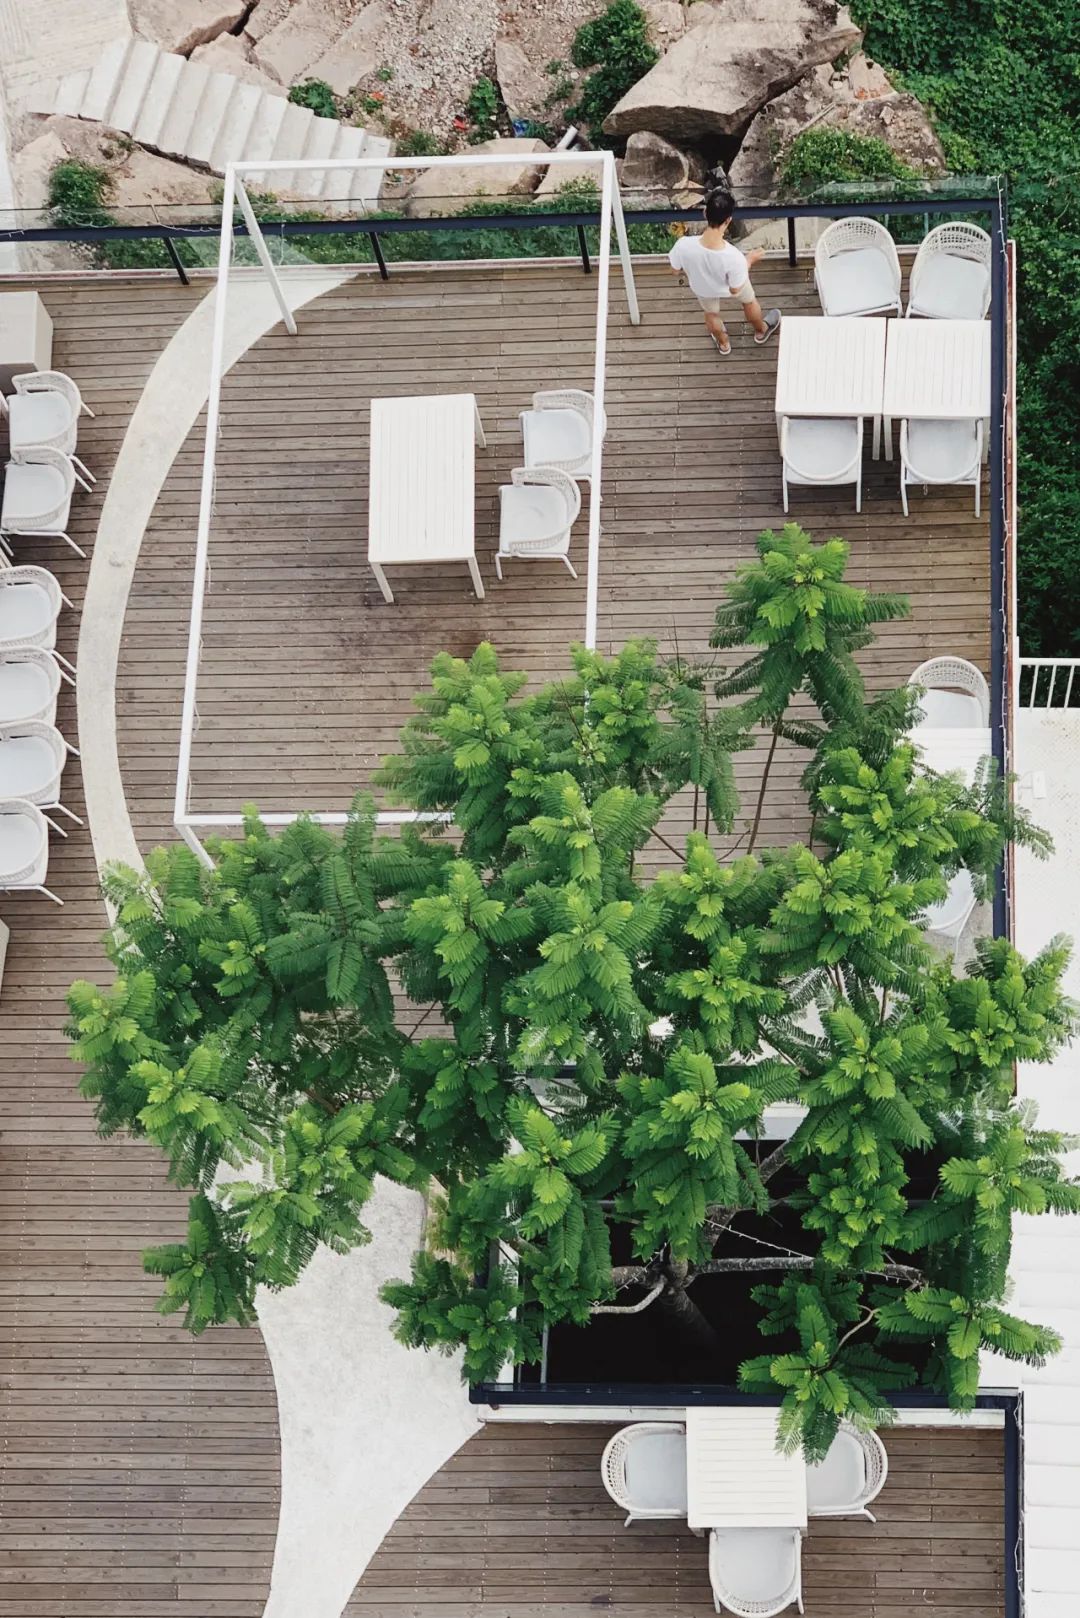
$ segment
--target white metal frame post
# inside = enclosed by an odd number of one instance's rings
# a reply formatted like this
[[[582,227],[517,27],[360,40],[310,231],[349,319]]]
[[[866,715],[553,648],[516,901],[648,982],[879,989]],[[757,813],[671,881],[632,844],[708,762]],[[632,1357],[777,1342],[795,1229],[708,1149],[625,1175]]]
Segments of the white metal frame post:
[[[197,723],[197,692],[213,512],[230,271],[232,265],[234,208],[238,207],[289,334],[297,335],[296,322],[244,184],[244,174],[266,174],[278,170],[416,170],[472,164],[520,166],[520,157],[510,154],[409,159],[393,157],[326,160],[282,160],[229,164],[225,174],[201,485],[174,808],[174,824],[181,837],[206,865],[213,863],[198,834],[200,829],[226,830],[242,826],[242,815],[234,811],[194,813],[190,805],[192,752]],[[603,421],[612,227],[613,221],[631,324],[639,324],[641,318],[613,154],[609,151],[587,153],[563,151],[537,156],[536,167],[596,164],[601,184],[593,393],[597,420]],[[602,452],[602,436],[595,433],[592,451],[585,636],[585,644],[595,648],[598,613]],[[391,827],[419,820],[440,820],[446,816],[408,812],[380,812],[377,823]],[[263,814],[267,826],[287,826],[306,810]],[[331,827],[347,823],[345,812],[312,812],[313,821]]]

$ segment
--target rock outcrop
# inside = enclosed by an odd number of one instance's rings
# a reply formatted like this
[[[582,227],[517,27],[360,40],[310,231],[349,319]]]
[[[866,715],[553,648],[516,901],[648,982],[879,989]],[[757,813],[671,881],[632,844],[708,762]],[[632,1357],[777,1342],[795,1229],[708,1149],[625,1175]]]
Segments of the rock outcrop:
[[[416,217],[446,215],[457,212],[471,200],[485,197],[493,200],[530,193],[537,185],[541,171],[529,158],[530,154],[545,153],[550,149],[542,142],[534,139],[498,137],[471,147],[472,156],[516,155],[521,162],[457,167],[451,165],[421,171],[409,190],[405,205],[406,214]]]
[[[832,61],[861,40],[861,32],[836,0],[724,0],[723,5],[709,5],[708,11],[617,104],[603,124],[607,133],[621,137],[648,130],[676,141],[696,141],[719,137],[738,138],[761,108],[787,90],[815,66]]]
[[[514,39],[501,37],[496,40],[494,55],[496,79],[511,120],[524,120],[543,121],[548,114],[544,103],[551,87],[551,80],[533,64],[519,42]]]
[[[627,141],[625,155],[618,164],[620,185],[632,207],[653,206],[690,206],[700,198],[705,177],[705,164],[695,156],[685,152],[655,132],[643,131],[631,135]]]
[[[212,41],[241,22],[248,8],[243,0],[129,0],[129,11],[135,33],[168,51],[187,54],[196,46]]]

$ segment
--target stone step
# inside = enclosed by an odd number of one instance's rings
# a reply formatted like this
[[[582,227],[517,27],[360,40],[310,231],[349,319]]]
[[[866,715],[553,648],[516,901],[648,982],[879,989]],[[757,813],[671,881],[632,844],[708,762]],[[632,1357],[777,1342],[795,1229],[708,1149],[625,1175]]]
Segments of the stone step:
[[[59,81],[53,109],[57,115],[78,116],[89,84],[91,70],[85,69],[65,76]]]
[[[210,80],[210,70],[200,65],[184,61],[183,69],[173,93],[167,112],[160,129],[157,145],[162,152],[172,155],[184,155],[192,135],[202,99]]]
[[[84,118],[104,122],[119,86],[133,40],[126,38],[119,38],[106,46],[91,69],[88,86],[78,114]]]
[[[142,40],[134,40],[124,66],[124,70],[105,120],[110,127],[130,134],[136,121],[160,53],[153,44]]]
[[[190,161],[212,167],[212,157],[215,147],[229,117],[235,96],[241,87],[240,81],[227,72],[211,72],[199,102],[187,142],[186,154]]]
[[[239,161],[243,155],[254,119],[264,99],[264,94],[257,85],[237,82],[214,140],[209,161],[210,169],[222,174],[228,162]]]
[[[141,144],[151,147],[160,147],[161,136],[181,80],[190,69],[185,57],[162,51],[152,72],[142,104],[131,131],[133,138]]]
[[[265,161],[270,158],[289,103],[282,98],[260,94],[260,100],[241,155],[244,161],[253,162]]]
[[[302,155],[315,114],[310,109],[286,101],[284,115],[276,137],[271,157],[276,160],[296,159]],[[292,189],[293,170],[269,171],[263,178],[265,188],[275,192]]]
[[[370,170],[358,171],[358,180],[361,188],[358,192],[368,206],[374,206],[377,202],[385,170]],[[394,145],[390,138],[368,132],[365,137],[362,156],[376,158],[385,158],[391,155]]]
[[[361,192],[363,181],[358,171],[354,169],[331,169],[326,171],[320,196],[325,200],[338,203],[352,202]],[[364,152],[365,142],[365,130],[354,126],[342,125],[331,156],[335,159],[361,156]]]
[[[315,116],[302,154],[304,159],[316,161],[330,156],[336,141],[340,125],[337,120]],[[326,172],[320,169],[294,171],[290,189],[299,197],[314,199],[320,196]]]

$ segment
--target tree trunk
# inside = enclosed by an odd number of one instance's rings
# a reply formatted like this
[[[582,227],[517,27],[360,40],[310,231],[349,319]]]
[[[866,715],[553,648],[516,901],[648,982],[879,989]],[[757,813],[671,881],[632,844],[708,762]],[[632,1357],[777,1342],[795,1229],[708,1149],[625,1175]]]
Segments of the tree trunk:
[[[770,772],[779,736],[781,720],[777,719],[773,729],[768,754],[764,768],[757,802],[755,815],[746,852],[750,853],[754,848],[761,821],[766,790]]]
[[[720,1352],[720,1340],[717,1333],[686,1291],[689,1267],[685,1262],[670,1265],[668,1276],[668,1284],[657,1300],[657,1305],[671,1321],[681,1339],[700,1351]]]

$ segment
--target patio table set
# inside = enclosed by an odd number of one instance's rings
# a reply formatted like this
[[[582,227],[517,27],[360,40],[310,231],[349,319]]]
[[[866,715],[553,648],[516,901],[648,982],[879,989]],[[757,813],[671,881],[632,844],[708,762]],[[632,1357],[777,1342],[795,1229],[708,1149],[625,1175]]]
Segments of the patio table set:
[[[607,1444],[601,1460],[601,1476],[609,1496],[627,1512],[626,1524],[645,1519],[684,1519],[692,1531],[709,1535],[708,1562],[716,1609],[744,1618],[770,1618],[794,1603],[802,1613],[801,1547],[810,1517],[858,1517],[876,1521],[868,1508],[885,1484],[889,1464],[880,1437],[843,1422],[824,1460],[808,1466],[800,1452],[784,1453],[777,1449],[777,1412],[773,1407],[689,1407],[680,1421],[635,1423],[618,1431]]]
[[[0,891],[36,890],[60,905],[63,901],[46,886],[50,829],[66,837],[54,814],[83,823],[61,800],[61,779],[69,755],[78,756],[54,723],[61,682],[74,683],[75,668],[56,650],[56,628],[61,608],[71,605],[53,574],[40,566],[15,564],[15,543],[24,538],[62,540],[81,558],[85,554],[66,531],[76,483],[89,490],[95,480],[76,453],[81,414],[93,415],[70,376],[51,368],[52,321],[36,291],[0,294],[0,416],[7,419],[9,447],[0,512]]]
[[[823,313],[822,317],[787,317],[781,326],[775,404],[782,463],[784,512],[789,512],[789,485],[854,486],[856,511],[861,511],[864,423],[871,422],[873,458],[893,459],[893,422],[899,422],[900,495],[907,516],[910,485],[973,485],[976,516],[980,512],[981,472],[989,441],[986,429],[991,406],[990,327],[985,319],[990,299],[990,237],[977,226],[952,221],[931,231],[920,247],[911,270],[907,319],[875,320],[866,316],[902,313],[900,261],[889,231],[871,219],[838,220],[824,231],[816,247],[815,278]]]

